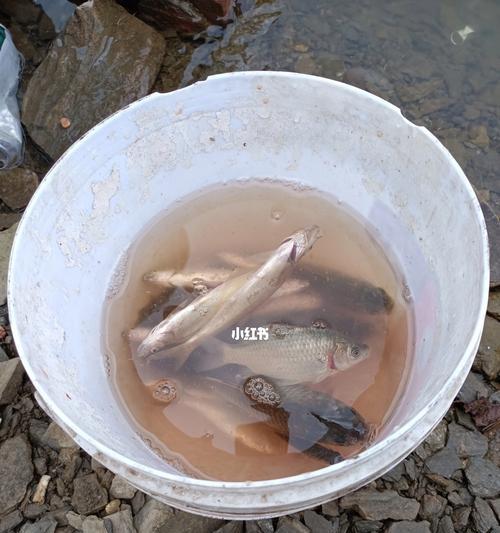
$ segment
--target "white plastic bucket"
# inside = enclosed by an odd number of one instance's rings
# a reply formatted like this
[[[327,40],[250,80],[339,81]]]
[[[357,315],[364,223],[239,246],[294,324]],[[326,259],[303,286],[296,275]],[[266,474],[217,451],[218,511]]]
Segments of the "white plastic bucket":
[[[54,166],[37,191],[19,227],[12,252],[8,292],[10,315],[15,341],[25,367],[49,413],[88,453],[142,490],[176,507],[202,514],[230,518],[252,518],[289,513],[315,505],[355,489],[384,473],[414,449],[443,417],[469,371],[479,343],[487,301],[489,278],[487,235],[479,204],[462,170],[443,146],[425,129],[409,123],[394,106],[357,88],[317,77],[289,73],[251,72],[216,76],[174,93],[151,95],[108,118],[71,147]],[[102,311],[112,274],[119,263],[126,269],[126,250],[145,225],[173,202],[212,183],[253,176],[285,179],[307,184],[329,192],[371,221],[402,267],[416,308],[416,357],[404,397],[393,418],[375,444],[355,458],[300,476],[259,482],[237,483],[206,481],[185,477],[166,465],[147,448],[118,408],[109,381],[110,362],[101,351]]]

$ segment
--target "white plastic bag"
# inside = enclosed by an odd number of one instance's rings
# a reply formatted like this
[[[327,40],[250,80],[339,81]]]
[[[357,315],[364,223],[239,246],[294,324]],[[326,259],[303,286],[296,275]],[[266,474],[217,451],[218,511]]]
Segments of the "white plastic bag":
[[[6,28],[0,24],[0,169],[10,168],[18,165],[21,161],[23,153],[23,135],[20,120],[19,109],[16,96],[22,63],[22,59],[14,44],[10,35]]]

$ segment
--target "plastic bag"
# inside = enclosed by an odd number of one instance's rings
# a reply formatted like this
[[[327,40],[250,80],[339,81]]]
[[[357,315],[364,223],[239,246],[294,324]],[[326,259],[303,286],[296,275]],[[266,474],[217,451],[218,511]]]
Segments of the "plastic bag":
[[[22,64],[22,58],[15,46],[9,33],[5,27],[0,24],[0,169],[11,168],[20,164],[23,154],[23,134],[20,119],[18,103],[16,97]]]

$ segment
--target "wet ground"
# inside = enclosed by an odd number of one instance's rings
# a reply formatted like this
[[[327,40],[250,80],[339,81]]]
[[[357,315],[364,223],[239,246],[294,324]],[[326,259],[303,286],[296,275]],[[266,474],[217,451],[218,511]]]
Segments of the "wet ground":
[[[478,356],[464,388],[442,423],[414,453],[384,477],[352,495],[310,511],[272,521],[224,524],[171,510],[125,485],[60,434],[35,403],[32,387],[19,366],[10,334],[5,306],[1,307],[0,398],[0,532],[136,531],[140,533],[159,531],[204,531],[295,532],[481,532],[500,531],[500,433],[499,429],[500,301],[499,219],[500,211],[500,53],[500,3],[495,0],[352,1],[242,0],[234,4],[223,27],[210,12],[199,12],[196,21],[173,17],[165,2],[142,0],[124,2],[129,12],[117,8],[113,0],[102,0],[98,7],[81,6],[66,35],[63,28],[76,7],[64,1],[42,2],[49,16],[28,0],[1,0],[0,21],[9,28],[26,61],[20,92],[27,143],[26,159],[19,170],[0,173],[0,246],[1,256],[7,255],[14,227],[37,184],[63,150],[108,113],[149,92],[172,90],[219,72],[256,69],[296,71],[341,80],[378,94],[401,108],[405,116],[433,132],[458,160],[477,192],[486,216],[492,249],[490,307]],[[119,97],[107,98],[119,86],[125,73],[130,81]],[[34,489],[49,475],[47,494],[37,498]],[[135,63],[138,45],[148,52],[146,60]],[[0,259],[0,283],[5,276],[6,261]]]

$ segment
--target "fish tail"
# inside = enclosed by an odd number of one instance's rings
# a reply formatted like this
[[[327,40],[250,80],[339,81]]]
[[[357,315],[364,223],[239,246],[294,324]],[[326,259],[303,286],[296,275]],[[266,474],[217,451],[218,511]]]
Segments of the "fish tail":
[[[204,353],[198,357],[196,362],[194,365],[195,372],[206,372],[225,365],[225,355],[227,348],[227,344],[214,337],[203,342],[203,347]]]

